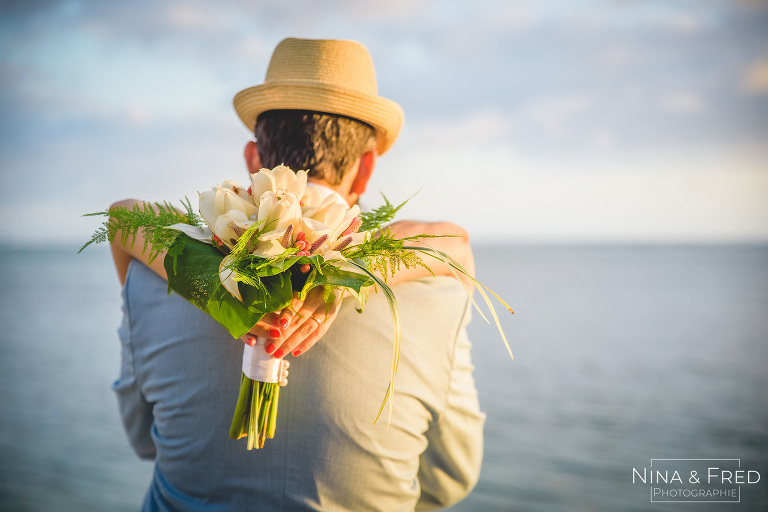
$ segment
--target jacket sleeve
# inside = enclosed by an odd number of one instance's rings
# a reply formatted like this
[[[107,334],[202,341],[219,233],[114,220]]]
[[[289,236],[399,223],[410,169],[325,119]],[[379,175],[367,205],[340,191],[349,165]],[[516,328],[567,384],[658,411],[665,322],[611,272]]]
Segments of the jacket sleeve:
[[[466,332],[462,327],[457,338],[450,384],[445,409],[440,415],[438,421],[432,425],[426,433],[428,446],[420,458],[420,468],[418,476],[421,487],[421,494],[416,510],[431,510],[449,507],[466,497],[478,482],[483,452],[483,428],[486,415],[480,411],[477,392],[473,377],[473,368],[470,355],[471,345]]]
[[[112,390],[116,393],[119,411],[125,431],[129,441],[139,458],[147,460],[153,460],[157,454],[151,435],[151,431],[154,422],[153,407],[145,398],[137,381],[134,370],[133,352],[131,344],[131,329],[128,287],[130,286],[130,276],[123,290],[123,320],[118,332],[121,344],[120,377],[113,383]]]
[[[152,405],[145,400],[134,380],[121,374],[120,378],[112,385],[117,397],[119,410],[124,428],[129,441],[139,458],[147,460],[154,460],[156,453],[155,446],[150,434],[154,419],[152,411]]]

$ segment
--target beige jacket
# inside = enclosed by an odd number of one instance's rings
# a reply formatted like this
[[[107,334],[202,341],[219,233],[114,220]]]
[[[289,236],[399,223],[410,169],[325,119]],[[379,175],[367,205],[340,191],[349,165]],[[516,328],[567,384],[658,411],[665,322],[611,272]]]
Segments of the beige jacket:
[[[232,441],[228,435],[239,387],[243,345],[215,321],[178,296],[166,294],[167,283],[144,266],[133,261],[124,290],[124,317],[120,332],[122,351],[120,376],[114,386],[128,438],[139,456],[155,460],[155,471],[142,511],[386,511],[425,510],[449,506],[466,496],[478,480],[482,455],[484,416],[479,410],[470,357],[470,345],[465,329],[470,317],[466,293],[452,278],[423,279],[395,286],[402,323],[402,344],[391,421],[386,410],[376,426],[372,425],[389,381],[392,358],[392,323],[388,305],[381,294],[372,294],[363,314],[357,313],[355,299],[346,299],[336,322],[310,352],[292,360],[288,386],[281,389],[276,436],[261,449],[247,452],[245,440]]]
[[[302,427],[318,436],[310,457],[316,477],[318,508],[325,510],[430,510],[449,506],[464,498],[477,483],[482,459],[484,414],[480,412],[470,356],[471,345],[465,329],[470,320],[470,303],[464,290],[452,277],[440,277],[407,282],[394,287],[400,311],[402,340],[391,420],[388,405],[375,427],[373,422],[388,384],[392,358],[392,322],[388,306],[382,294],[372,294],[362,314],[356,313],[354,300],[346,300],[341,314],[324,338],[307,355],[313,357],[311,364],[300,357],[292,366],[289,385],[281,396],[280,413],[286,405],[285,424],[305,423]]]

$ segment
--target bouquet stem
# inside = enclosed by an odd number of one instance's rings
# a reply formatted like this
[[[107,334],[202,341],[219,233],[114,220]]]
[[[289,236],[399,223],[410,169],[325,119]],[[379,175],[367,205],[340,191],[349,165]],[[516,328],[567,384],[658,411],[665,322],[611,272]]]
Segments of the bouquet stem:
[[[272,439],[275,435],[279,393],[279,384],[255,381],[242,374],[240,390],[230,430],[230,437],[235,440],[247,436],[247,446],[248,450],[263,448],[266,439]]]
[[[263,338],[257,338],[255,345],[245,345],[243,356],[243,371],[241,375],[240,388],[236,405],[230,429],[230,438],[235,439],[247,437],[247,450],[262,448],[267,440],[275,436],[280,383],[286,384],[287,370],[289,365],[287,361],[276,359],[264,351],[264,346],[267,340]]]

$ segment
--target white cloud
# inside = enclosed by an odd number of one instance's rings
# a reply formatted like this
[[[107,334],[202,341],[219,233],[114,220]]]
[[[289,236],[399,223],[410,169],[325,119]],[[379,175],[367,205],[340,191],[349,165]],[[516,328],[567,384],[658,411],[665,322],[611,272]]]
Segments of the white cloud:
[[[613,147],[616,141],[615,135],[613,131],[605,128],[599,128],[593,132],[592,137],[593,142],[595,146],[600,149],[609,149]]]
[[[332,0],[331,5],[290,0],[280,3],[224,1],[214,4],[140,1],[128,4],[95,3],[62,14],[51,8],[0,20],[6,52],[0,56],[0,106],[8,110],[1,127],[8,136],[0,149],[4,183],[17,186],[15,175],[68,176],[55,190],[76,206],[58,204],[55,208],[76,213],[123,195],[176,200],[185,185],[192,191],[241,171],[240,150],[248,135],[231,110],[232,94],[261,81],[273,46],[284,36],[347,37],[363,41],[373,52],[383,94],[404,104],[407,119],[401,142],[380,161],[372,188],[400,200],[425,187],[408,207],[413,214],[470,223],[474,233],[513,239],[700,237],[726,240],[736,235],[764,240],[766,156],[751,155],[749,163],[718,160],[720,167],[708,169],[696,152],[705,144],[718,148],[735,141],[764,141],[768,125],[752,107],[759,98],[743,98],[722,84],[734,76],[748,93],[768,94],[768,58],[745,67],[745,53],[764,56],[766,38],[755,33],[752,15],[726,2],[707,2],[699,12],[683,14],[679,5],[656,2],[497,2],[492,4],[424,1],[383,3]],[[687,154],[677,162],[637,164],[638,158],[665,144]],[[46,236],[72,236],[71,220],[57,220]],[[44,156],[35,142],[41,131],[50,139]],[[719,123],[701,123],[696,113],[705,113]],[[85,184],[103,183],[85,198]],[[466,179],[467,171],[490,180]],[[5,205],[6,214],[19,206]]]
[[[701,31],[705,28],[705,23],[701,17],[691,12],[676,12],[662,18],[661,23],[672,30],[679,33],[685,34],[689,34]]]
[[[142,103],[132,102],[126,108],[126,118],[131,124],[139,126],[147,123],[152,118],[152,114],[148,106]]]
[[[418,121],[407,127],[410,143],[427,146],[432,145],[443,145],[447,146],[464,145],[484,145],[497,142],[508,138],[514,127],[512,117],[499,110],[487,108],[480,111],[468,113],[462,117],[454,117],[447,119],[425,119]]]
[[[663,108],[671,112],[690,114],[700,113],[706,110],[706,103],[698,94],[687,91],[666,94],[661,97],[660,103]]]
[[[220,17],[221,9],[206,9],[202,5],[180,4],[169,6],[165,13],[168,24],[170,29],[198,30],[209,31],[219,31],[228,25]]]
[[[523,105],[516,115],[521,126],[528,126],[533,125],[540,126],[552,134],[560,133],[575,118],[589,111],[594,103],[589,95],[575,93],[577,94],[564,94],[539,97]]]
[[[403,200],[421,187],[421,191],[406,207],[405,216],[431,220],[449,220],[464,225],[475,240],[510,242],[590,241],[603,243],[624,242],[736,242],[768,240],[768,156],[749,156],[747,148],[734,148],[729,152],[707,151],[611,158],[580,158],[574,155],[564,162],[551,158],[521,157],[511,149],[437,145],[419,148],[412,153],[387,156],[382,159],[368,198],[372,206],[378,204],[375,191],[382,190],[393,200]]]
[[[514,2],[504,1],[500,4],[483,2],[483,3],[474,4],[477,8],[481,9],[483,21],[490,27],[494,27],[509,30],[514,30],[516,31],[535,28],[541,21],[541,13],[537,10],[542,7],[535,2]]]

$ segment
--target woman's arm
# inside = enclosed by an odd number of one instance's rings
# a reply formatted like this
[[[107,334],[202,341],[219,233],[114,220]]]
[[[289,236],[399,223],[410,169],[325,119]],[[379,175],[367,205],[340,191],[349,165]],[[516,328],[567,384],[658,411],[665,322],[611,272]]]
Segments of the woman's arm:
[[[453,235],[449,237],[423,239],[429,245],[452,256],[456,260],[474,277],[475,272],[473,255],[466,230],[455,224],[448,222],[425,222],[405,220],[392,223],[389,227],[397,238],[400,238],[422,234],[433,235]],[[121,243],[119,231],[111,245],[112,255],[120,283],[124,284],[130,260],[136,259],[146,265],[163,279],[168,279],[163,265],[165,250],[150,263],[148,253],[143,251],[144,243],[143,234],[140,229],[133,244],[128,241],[125,245]],[[387,280],[391,284],[432,275],[426,269],[419,267],[408,269],[403,267]],[[448,265],[439,260],[423,256],[425,263],[438,275],[453,275]],[[135,199],[126,199],[112,204],[110,208],[123,207],[130,209],[136,204],[148,204]],[[463,278],[468,285],[473,284],[469,278]]]
[[[321,288],[314,293],[310,293],[304,302],[294,298],[293,304],[279,312],[267,315],[240,339],[245,343],[254,346],[256,336],[270,339],[265,348],[267,352],[277,358],[281,358],[291,352],[295,357],[309,350],[323,335],[338,314],[339,304],[342,295],[337,293],[337,299],[331,307],[326,306]],[[131,260],[135,259],[147,266],[158,275],[167,281],[164,265],[165,250],[149,263],[149,251],[143,251],[145,241],[142,230],[138,230],[134,241],[128,240],[124,245],[121,241],[121,233],[117,232],[111,245],[113,259],[120,283],[124,285]],[[153,207],[151,204],[135,199],[127,199],[113,203],[110,208],[121,207],[132,209],[136,204]]]
[[[120,283],[124,286],[129,264],[132,259],[136,259],[144,264],[165,280],[167,281],[167,276],[163,264],[166,251],[161,252],[150,264],[149,259],[149,252],[143,252],[144,240],[143,231],[139,230],[136,235],[136,239],[132,245],[129,239],[124,246],[121,242],[121,233],[119,230],[111,244],[111,250],[113,259]],[[131,210],[137,204],[150,204],[136,199],[125,199],[114,203],[110,206],[110,210],[117,207],[124,207]]]
[[[397,238],[400,238],[422,234],[431,235],[452,235],[448,237],[423,239],[425,243],[434,248],[450,255],[474,278],[475,272],[474,259],[467,231],[458,225],[448,222],[425,222],[405,220],[392,223],[389,227]],[[431,273],[422,267],[416,267],[408,269],[402,267],[393,276],[388,278],[387,282],[391,285],[410,280],[425,277],[431,277]],[[435,275],[452,276],[454,275],[449,266],[438,259],[432,258],[424,254],[420,255],[425,264],[431,268]],[[459,273],[461,278],[470,291],[474,288],[474,284],[471,279]],[[414,246],[421,245],[415,242]]]
[[[309,350],[325,332],[338,314],[338,298],[335,306],[327,310],[321,294],[313,294],[303,303],[297,300],[289,307],[280,312],[266,316],[241,338],[243,342],[254,345],[253,335],[269,338],[267,351],[277,357],[283,357],[292,351],[297,356]],[[399,221],[388,226],[398,238],[422,234],[435,235],[455,235],[451,237],[424,239],[430,246],[449,254],[474,277],[474,262],[467,232],[458,225],[446,222]],[[134,241],[129,240],[121,244],[121,232],[117,233],[111,245],[113,259],[120,283],[124,285],[130,262],[133,258],[147,266],[159,276],[167,280],[164,264],[165,250],[149,263],[149,251],[144,252],[144,234],[139,230]],[[402,268],[386,281],[391,285],[414,279],[432,276],[424,267]],[[450,268],[440,260],[422,256],[426,264],[438,275],[453,276]],[[148,203],[135,199],[128,199],[114,202],[110,208],[118,207],[133,208],[135,204],[152,206]],[[473,286],[471,279],[459,274],[471,292]]]

